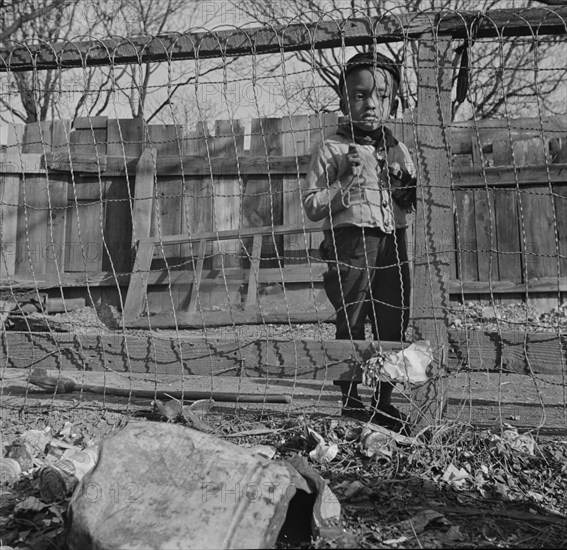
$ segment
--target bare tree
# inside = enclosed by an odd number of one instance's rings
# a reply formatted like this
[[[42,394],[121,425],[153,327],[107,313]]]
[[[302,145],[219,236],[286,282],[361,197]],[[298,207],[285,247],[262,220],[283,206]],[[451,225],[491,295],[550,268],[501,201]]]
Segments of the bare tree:
[[[0,26],[0,46],[6,49],[19,43],[36,43],[60,41],[67,38],[70,28],[60,24],[62,20],[73,20],[78,6],[62,0],[55,0],[47,4],[36,0],[14,0],[9,2],[2,2]],[[51,100],[61,82],[61,73],[57,71],[31,71],[2,74],[3,91],[0,95],[0,114],[8,114],[12,119],[16,118],[28,123],[46,119],[50,112]]]
[[[0,118],[7,121],[19,120],[28,123],[59,117],[95,116],[111,112],[120,116],[140,117],[150,120],[158,115],[162,118],[176,96],[182,96],[185,88],[198,76],[191,62],[177,63],[167,67],[163,64],[152,63],[59,70],[8,72],[0,74]],[[101,0],[86,2],[55,0],[46,5],[40,0],[0,0],[3,9],[0,24],[0,47],[5,51],[18,44],[48,44],[96,37],[100,39],[115,36],[126,38],[137,35],[159,36],[167,32],[180,32],[196,24],[207,25],[207,12],[198,3],[178,0]],[[200,79],[216,69],[218,64],[204,62],[198,67]],[[186,93],[183,101],[192,101]]]
[[[559,37],[534,37],[524,38],[507,38],[460,41],[455,41],[454,81],[459,80],[459,93],[453,93],[453,118],[487,118],[505,115],[519,115],[526,110],[526,101],[532,101],[529,109],[533,109],[533,102],[537,100],[542,113],[551,114],[564,111],[560,92],[564,89],[567,72],[564,62],[554,63],[560,53]],[[288,23],[292,21],[317,21],[330,18],[339,19],[368,17],[430,11],[467,11],[471,9],[469,0],[406,0],[395,2],[375,0],[291,0],[285,3],[264,2],[260,0],[241,0],[237,3],[250,17],[261,23],[271,22]],[[337,92],[339,71],[349,53],[340,48],[299,51],[290,55],[314,75],[310,85],[305,85],[306,79],[302,76],[302,92],[294,95],[293,100],[302,102],[301,107],[319,111],[338,110]],[[402,91],[403,108],[414,107],[417,101],[416,73],[419,45],[418,41],[410,40],[405,42],[379,45],[378,49],[388,54],[405,67]],[[491,9],[537,6],[538,2],[532,1],[482,0],[473,7],[489,18]],[[548,0],[539,3],[555,4],[554,0]],[[369,47],[357,47],[358,52]]]

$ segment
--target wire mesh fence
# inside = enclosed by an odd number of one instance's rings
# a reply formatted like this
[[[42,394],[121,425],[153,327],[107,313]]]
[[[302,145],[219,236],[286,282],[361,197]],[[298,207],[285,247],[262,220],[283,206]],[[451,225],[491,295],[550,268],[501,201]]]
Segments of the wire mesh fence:
[[[210,397],[241,407],[334,415],[342,408],[335,380],[359,382],[365,360],[381,351],[394,353],[414,342],[429,340],[433,351],[428,383],[415,387],[400,382],[393,403],[416,419],[516,426],[555,434],[567,426],[565,390],[567,245],[566,218],[565,8],[483,12],[420,12],[370,17],[362,13],[322,13],[310,20],[282,19],[262,26],[147,36],[13,44],[1,54],[1,113],[7,123],[0,158],[0,261],[3,401],[31,411],[40,391],[54,409],[69,397],[59,393],[64,379],[71,398],[95,395],[101,411],[117,400],[135,408],[166,395],[188,400]],[[399,258],[402,242],[395,242],[397,277],[407,264],[412,279],[411,305],[394,306],[409,311],[409,326],[395,339],[373,339],[371,317],[364,328],[367,338],[335,339],[337,313],[326,295],[323,278],[330,266],[321,253],[323,221],[311,221],[304,211],[305,181],[312,154],[350,120],[339,104],[338,78],[348,57],[360,50],[384,52],[400,64],[402,77],[394,115],[384,123],[411,153],[417,180],[417,207],[406,218],[407,260]],[[373,389],[360,389],[364,400],[370,401]]]

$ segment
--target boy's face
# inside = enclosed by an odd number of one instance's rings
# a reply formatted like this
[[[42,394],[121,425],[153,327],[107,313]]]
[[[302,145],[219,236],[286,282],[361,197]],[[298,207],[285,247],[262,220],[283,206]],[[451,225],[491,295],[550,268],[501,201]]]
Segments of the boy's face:
[[[344,114],[349,116],[353,124],[359,128],[368,131],[377,130],[390,115],[392,99],[392,77],[387,71],[363,67],[350,72],[346,79],[346,90],[341,100],[341,109]]]

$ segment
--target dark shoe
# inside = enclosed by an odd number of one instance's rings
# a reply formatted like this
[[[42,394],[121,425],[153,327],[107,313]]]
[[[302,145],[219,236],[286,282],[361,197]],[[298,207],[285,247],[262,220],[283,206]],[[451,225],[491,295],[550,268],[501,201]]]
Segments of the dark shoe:
[[[411,431],[409,419],[406,415],[400,412],[397,408],[392,405],[388,405],[388,406],[381,408],[380,407],[372,408],[370,412],[370,422],[386,428],[390,430],[404,435],[409,436]]]
[[[370,419],[370,414],[368,410],[364,407],[343,407],[341,411],[341,416],[351,418],[363,422],[368,422]]]

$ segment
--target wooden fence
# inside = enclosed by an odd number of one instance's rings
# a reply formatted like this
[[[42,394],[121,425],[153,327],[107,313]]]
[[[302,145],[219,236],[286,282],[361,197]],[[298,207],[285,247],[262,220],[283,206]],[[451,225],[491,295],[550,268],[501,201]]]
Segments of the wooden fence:
[[[254,280],[266,314],[282,308],[281,285],[286,285],[286,307],[307,317],[315,302],[321,311],[329,308],[320,285],[324,265],[317,261],[320,238],[319,226],[305,218],[300,199],[300,181],[308,165],[310,149],[337,127],[336,113],[321,115],[253,119],[248,126],[241,121],[216,121],[210,131],[202,126],[189,133],[179,126],[145,125],[142,120],[114,120],[101,117],[54,121],[11,127],[8,145],[0,154],[1,286],[39,288],[50,296],[84,296],[94,303],[108,303],[123,307],[138,238],[190,235],[192,242],[155,247],[148,283],[147,306],[151,314],[196,308],[196,289],[201,310],[237,308],[251,298],[249,273],[255,238],[237,235],[244,230],[265,227],[258,264],[261,275]],[[546,308],[556,305],[567,288],[567,118],[552,119],[494,120],[451,124],[444,145],[451,154],[456,249],[452,259],[451,299],[520,299],[527,295]],[[395,133],[414,149],[415,126],[411,116],[394,124]],[[298,227],[296,233],[272,231],[278,228]],[[146,168],[141,164],[146,150]]]

